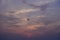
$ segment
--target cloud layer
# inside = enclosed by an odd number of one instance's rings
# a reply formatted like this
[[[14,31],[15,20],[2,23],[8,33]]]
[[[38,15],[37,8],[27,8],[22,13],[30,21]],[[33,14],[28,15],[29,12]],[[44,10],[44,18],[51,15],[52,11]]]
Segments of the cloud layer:
[[[59,3],[60,1],[59,0],[53,1],[50,2],[50,1],[51,0],[47,0],[49,1],[49,3],[44,3],[44,5],[42,4],[38,6],[37,4],[37,6],[29,3],[27,3],[23,0],[24,1],[20,0],[4,0],[6,1],[2,0],[1,0],[0,7],[0,33],[1,33],[3,37],[1,38],[4,38],[4,35],[7,35],[8,38],[9,36],[9,40],[12,38],[8,35],[10,35],[14,36],[17,35],[16,36],[20,35],[19,36],[17,39],[13,39],[15,40],[19,39],[18,40],[20,40],[19,38],[20,36],[23,37],[21,36],[28,38],[26,39],[29,40],[35,40],[35,36],[36,38],[36,40],[41,40],[39,39],[44,40],[43,38],[46,38],[46,40],[51,40],[49,39],[56,40],[54,39],[55,37],[53,39],[52,34],[54,36],[55,35],[57,39],[60,37],[60,36],[57,35],[60,35],[59,32],[60,34],[60,13],[59,9],[60,11]],[[31,38],[31,39],[27,39],[29,38]],[[22,40],[24,40],[24,39],[20,39]],[[15,35],[14,35],[12,34],[16,34]]]

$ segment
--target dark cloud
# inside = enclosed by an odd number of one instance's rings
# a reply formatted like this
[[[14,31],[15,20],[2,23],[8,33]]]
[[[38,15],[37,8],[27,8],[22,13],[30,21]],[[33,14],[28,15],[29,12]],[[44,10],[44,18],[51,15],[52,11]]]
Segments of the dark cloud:
[[[6,33],[4,34],[0,34],[0,40],[60,40],[60,33],[48,34],[41,36],[34,37],[30,38],[27,38],[17,34]]]

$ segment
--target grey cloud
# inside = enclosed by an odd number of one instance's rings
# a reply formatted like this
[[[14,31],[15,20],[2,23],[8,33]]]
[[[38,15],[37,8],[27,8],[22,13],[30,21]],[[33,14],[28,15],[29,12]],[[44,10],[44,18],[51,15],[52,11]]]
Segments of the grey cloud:
[[[39,35],[39,37],[27,38],[24,37],[20,35],[16,34],[10,34],[12,33],[8,34],[9,33],[5,34],[7,33],[3,34],[0,34],[1,36],[0,35],[0,40],[60,40],[60,34],[58,33],[56,33],[52,35],[45,35],[41,37]],[[12,35],[12,36],[11,37],[11,35]]]

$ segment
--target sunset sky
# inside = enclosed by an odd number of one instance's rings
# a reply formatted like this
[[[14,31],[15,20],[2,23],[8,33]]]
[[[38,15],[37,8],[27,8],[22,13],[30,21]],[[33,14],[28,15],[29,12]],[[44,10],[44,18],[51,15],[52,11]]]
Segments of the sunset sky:
[[[0,40],[60,40],[60,0],[0,0]]]

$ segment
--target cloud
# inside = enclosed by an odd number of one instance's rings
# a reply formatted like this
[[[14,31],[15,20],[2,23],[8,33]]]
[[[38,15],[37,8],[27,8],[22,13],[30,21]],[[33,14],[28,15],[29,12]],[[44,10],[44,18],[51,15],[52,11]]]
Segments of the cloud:
[[[19,9],[16,13],[18,14],[19,13],[24,13],[36,11],[39,9],[23,9],[21,10],[19,12]]]
[[[40,5],[45,5],[43,4],[54,2],[56,0],[28,0],[30,1],[26,0],[23,0],[23,2],[29,4]]]
[[[8,34],[4,33],[6,34],[2,34],[4,35],[0,36],[0,39],[5,40],[60,40],[60,34],[58,34],[48,35],[40,37],[39,37],[27,38],[17,34],[10,34],[12,33]]]
[[[20,7],[23,6],[24,3],[21,3],[21,5],[18,8],[16,8],[16,5],[14,3],[19,1],[12,1],[12,4],[10,4],[10,2],[8,2],[9,4],[8,4],[9,6],[6,7],[5,4],[4,7],[0,7],[1,9],[4,9],[4,10],[3,10],[0,12],[0,29],[1,30],[0,33],[3,33],[3,34],[6,33],[5,36],[7,33],[18,34],[18,35],[21,35],[21,38],[23,36],[23,37],[27,37],[27,40],[28,40],[28,38],[31,38],[32,37],[32,39],[31,40],[40,40],[41,39],[42,40],[46,39],[47,40],[51,39],[51,40],[54,40],[54,39],[52,39],[54,37],[55,38],[56,37],[57,38],[57,37],[60,37],[60,36],[56,36],[58,34],[60,35],[59,33],[60,33],[60,11],[59,11],[60,9],[58,8],[58,5],[57,5],[58,3],[55,1],[48,4],[49,5],[48,7],[44,7],[48,5],[43,5],[43,6],[40,6],[37,8],[34,9],[34,8],[31,7],[31,6],[27,5],[23,7]],[[43,10],[40,10],[41,7]],[[34,7],[38,7],[33,5]],[[24,39],[21,39],[24,40]],[[27,8],[27,7],[29,7]],[[20,8],[18,9],[18,8]],[[47,8],[45,9],[45,8]],[[52,36],[53,35],[53,37]],[[35,37],[37,37],[35,38]],[[1,5],[2,5],[2,4]],[[14,5],[13,4],[14,4]],[[57,5],[57,6],[56,5]],[[13,7],[14,7],[14,8]],[[5,9],[4,8],[5,8]],[[12,9],[13,8],[13,9]],[[51,8],[51,9],[50,8]],[[9,34],[8,34],[9,35]],[[3,35],[4,36],[4,35]],[[14,36],[14,35],[13,35]],[[17,36],[17,35],[16,36]],[[20,36],[19,36],[20,37]],[[55,37],[54,36],[55,36]],[[9,37],[10,38],[10,37]],[[13,39],[13,38],[12,38]],[[42,39],[41,38],[42,38]],[[30,39],[29,40],[30,40]]]

